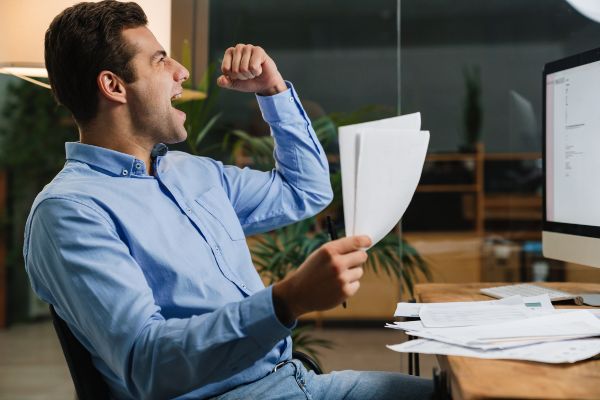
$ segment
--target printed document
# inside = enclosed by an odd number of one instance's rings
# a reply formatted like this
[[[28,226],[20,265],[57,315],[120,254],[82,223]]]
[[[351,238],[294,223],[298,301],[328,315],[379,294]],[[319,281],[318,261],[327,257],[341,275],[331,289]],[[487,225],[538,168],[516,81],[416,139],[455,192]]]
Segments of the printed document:
[[[483,325],[513,320],[528,318],[555,311],[548,295],[544,295],[527,297],[513,296],[496,301],[472,302],[451,307],[447,306],[453,303],[443,303],[443,305],[429,304],[424,304],[419,311],[420,318],[424,326],[429,327],[453,327]]]
[[[492,350],[486,351],[463,347],[426,339],[418,339],[405,342],[401,344],[386,346],[391,350],[403,353],[413,353],[436,354],[455,356],[463,356],[490,359],[503,359],[522,360],[547,363],[572,363],[593,357],[600,353],[600,339],[580,339],[574,340],[543,343],[503,350]]]
[[[493,305],[525,305],[528,309],[537,313],[549,313],[555,310],[547,294],[527,297],[517,296],[513,296],[498,300],[463,302],[427,303],[415,303],[399,302],[395,311],[394,316],[399,317],[419,317],[421,308],[426,305],[429,307],[442,308],[451,312],[455,309],[467,309],[471,307],[478,309],[482,307]]]
[[[414,331],[408,331],[407,334],[424,338],[461,346],[477,348],[484,350],[510,348],[530,344],[552,341],[600,336],[600,321],[591,313],[584,310],[570,312],[549,314],[531,318],[486,325],[463,327],[437,328],[430,328]]]

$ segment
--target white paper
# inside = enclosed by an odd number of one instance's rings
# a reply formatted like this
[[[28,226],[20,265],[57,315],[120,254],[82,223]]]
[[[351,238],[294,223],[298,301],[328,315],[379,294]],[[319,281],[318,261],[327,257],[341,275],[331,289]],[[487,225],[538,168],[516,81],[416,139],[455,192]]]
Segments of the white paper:
[[[419,317],[419,312],[422,306],[426,305],[436,305],[436,306],[453,308],[455,307],[484,304],[485,303],[490,304],[498,302],[498,300],[488,300],[486,301],[462,302],[454,302],[432,303],[413,303],[401,302],[397,303],[397,307],[394,314],[395,317]]]
[[[592,313],[596,318],[600,319],[600,309],[588,309],[587,311]]]
[[[385,327],[388,328],[406,331],[414,331],[418,330],[425,329],[421,321],[417,320],[418,321],[407,321],[401,322],[397,321],[392,323],[386,323]]]
[[[530,304],[529,310],[549,312],[555,310],[548,296],[545,293],[544,295],[529,297],[514,296],[498,300],[475,301],[467,302],[454,302],[432,303],[415,303],[399,302],[395,311],[394,316],[399,317],[419,317],[419,311],[423,305],[453,308],[460,307],[480,307],[481,305],[498,304],[508,305],[513,304]]]
[[[406,332],[411,335],[466,347],[471,347],[485,350],[494,349],[502,349],[543,342],[600,336],[600,321],[591,313],[584,310],[565,313],[555,313],[519,320],[479,326],[442,328],[428,328],[421,330]]]
[[[355,219],[358,215],[361,219],[364,213],[368,214],[369,210],[361,211],[357,215],[356,200],[359,175],[358,164],[365,165],[369,170],[373,169],[372,164],[382,159],[381,152],[376,160],[370,159],[363,162],[362,151],[364,144],[362,133],[369,130],[373,135],[373,130],[393,130],[399,135],[406,131],[419,132],[421,123],[420,112],[408,115],[340,127],[339,132],[340,161],[342,172],[342,188],[345,225],[347,236],[359,234],[355,228]],[[381,164],[377,175],[386,174],[396,175],[407,173],[408,169],[398,171],[400,163],[405,164],[401,157],[407,149],[406,145],[400,153],[391,155],[398,161],[391,170],[385,170]],[[371,139],[367,139],[367,151],[370,155],[373,151]],[[378,228],[375,233],[379,236],[378,232],[382,231],[386,228]],[[368,182],[364,190],[368,190],[372,185]],[[395,179],[393,187],[397,187],[399,181]],[[376,237],[371,237],[373,244],[377,242]],[[422,164],[419,169],[419,176],[422,168]],[[389,224],[389,218],[385,221]],[[388,165],[389,161],[384,163]]]
[[[394,316],[399,317],[419,317],[419,311],[423,303],[411,303],[401,302],[398,303],[395,311]]]
[[[544,343],[502,350],[492,350],[486,351],[468,348],[425,339],[416,339],[400,344],[386,346],[392,350],[403,353],[413,353],[436,354],[455,356],[463,356],[490,359],[503,359],[522,360],[549,363],[572,363],[590,358],[600,353],[600,339],[582,339]]]
[[[533,317],[546,313],[554,312],[554,308],[548,295],[544,295],[528,297],[514,296],[495,301],[473,302],[462,303],[459,305],[453,305],[453,303],[431,304],[424,304],[419,311],[419,315],[425,327],[453,327],[482,325]]]
[[[552,304],[552,300],[551,300],[547,292],[538,296],[532,296],[522,297],[523,304],[532,311],[539,313],[551,313],[556,310]],[[497,301],[501,303],[511,298],[512,297],[508,297]],[[519,296],[513,296],[516,297],[521,297]]]
[[[356,185],[354,223],[353,235],[368,235],[374,244],[387,235],[399,221],[410,203],[414,194],[420,179],[429,141],[429,132],[425,131],[379,130],[365,128],[359,135],[358,161],[356,175]]]
[[[419,310],[419,315],[424,326],[430,328],[474,326],[480,325],[493,324],[502,321],[508,321],[528,318],[537,315],[522,304],[514,305],[506,305],[494,304],[483,304],[475,306],[465,306],[452,308],[435,306],[426,304]]]

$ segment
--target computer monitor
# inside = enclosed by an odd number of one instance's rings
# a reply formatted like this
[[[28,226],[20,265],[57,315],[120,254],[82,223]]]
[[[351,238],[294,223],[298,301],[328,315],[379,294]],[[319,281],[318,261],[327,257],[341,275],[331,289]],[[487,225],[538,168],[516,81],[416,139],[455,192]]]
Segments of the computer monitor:
[[[544,108],[543,125],[544,137],[543,148],[544,192],[543,253],[545,257],[596,267],[600,267],[600,48],[546,64],[543,73],[543,92]]]

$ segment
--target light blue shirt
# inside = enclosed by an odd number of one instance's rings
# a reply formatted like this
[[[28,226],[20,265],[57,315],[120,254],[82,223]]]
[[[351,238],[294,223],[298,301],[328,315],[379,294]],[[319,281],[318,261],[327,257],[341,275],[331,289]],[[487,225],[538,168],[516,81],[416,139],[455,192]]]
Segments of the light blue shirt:
[[[276,143],[275,154],[276,170],[264,172],[228,166],[214,160],[173,151],[155,159],[155,176],[148,176],[143,162],[130,155],[79,143],[66,143],[66,166],[35,200],[26,225],[24,255],[32,286],[40,298],[53,305],[81,343],[90,351],[95,365],[108,382],[114,397],[128,399],[205,398],[261,378],[268,374],[278,362],[291,357],[290,330],[275,317],[271,287],[265,288],[252,263],[245,236],[274,229],[316,214],[331,201],[332,194],[325,154],[292,86],[286,92],[267,97],[257,96],[264,118],[269,124]]]

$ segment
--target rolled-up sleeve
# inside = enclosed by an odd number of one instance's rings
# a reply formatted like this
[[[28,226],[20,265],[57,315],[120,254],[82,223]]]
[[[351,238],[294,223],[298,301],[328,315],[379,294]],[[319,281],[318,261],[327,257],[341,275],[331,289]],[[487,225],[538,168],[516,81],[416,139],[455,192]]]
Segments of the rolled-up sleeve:
[[[292,84],[288,82],[288,90],[272,96],[257,96],[264,120],[269,124],[275,143],[274,157],[275,161],[275,169],[268,172],[257,171],[248,168],[222,167],[223,180],[225,188],[240,220],[245,234],[253,234],[288,224],[316,214],[328,205],[333,197],[326,155]]]

